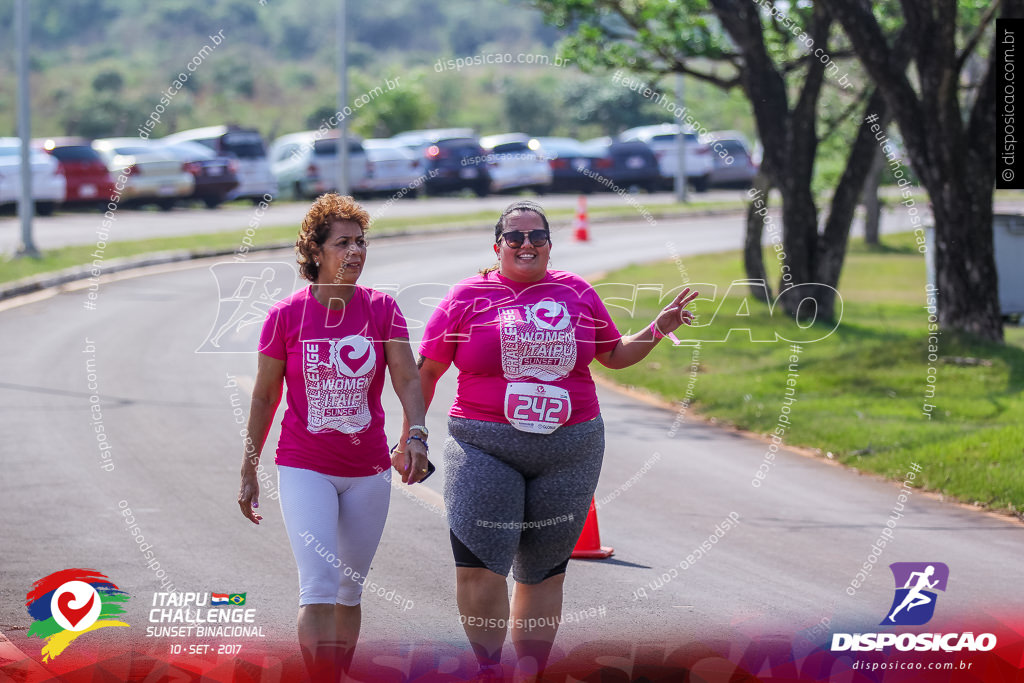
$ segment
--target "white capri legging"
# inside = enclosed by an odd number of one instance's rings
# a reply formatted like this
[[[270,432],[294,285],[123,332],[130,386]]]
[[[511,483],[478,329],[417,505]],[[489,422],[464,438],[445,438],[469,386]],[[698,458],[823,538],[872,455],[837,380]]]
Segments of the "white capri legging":
[[[299,604],[339,604],[352,606],[360,604],[362,587],[382,534],[390,502],[390,469],[376,475],[357,477],[329,476],[310,470],[279,465],[277,469],[282,515],[298,569],[300,587]]]

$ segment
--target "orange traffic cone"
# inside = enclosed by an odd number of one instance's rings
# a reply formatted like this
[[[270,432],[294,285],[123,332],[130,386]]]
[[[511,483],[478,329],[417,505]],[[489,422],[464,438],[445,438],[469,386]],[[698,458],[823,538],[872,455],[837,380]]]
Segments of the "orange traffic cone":
[[[606,559],[614,555],[614,548],[601,546],[595,504],[593,498],[592,500],[582,533],[571,555],[572,559]]]
[[[589,240],[587,211],[586,200],[586,196],[581,194],[578,198],[578,206],[576,216],[574,222],[574,236],[576,241],[584,242]]]

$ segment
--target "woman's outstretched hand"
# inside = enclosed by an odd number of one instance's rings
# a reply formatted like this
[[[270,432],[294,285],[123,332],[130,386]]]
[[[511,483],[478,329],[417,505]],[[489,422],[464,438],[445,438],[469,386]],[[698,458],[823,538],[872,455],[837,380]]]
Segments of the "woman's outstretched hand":
[[[659,332],[663,335],[673,332],[683,324],[691,325],[695,315],[685,307],[699,296],[699,292],[686,287],[682,290],[669,305],[661,310],[654,322]]]

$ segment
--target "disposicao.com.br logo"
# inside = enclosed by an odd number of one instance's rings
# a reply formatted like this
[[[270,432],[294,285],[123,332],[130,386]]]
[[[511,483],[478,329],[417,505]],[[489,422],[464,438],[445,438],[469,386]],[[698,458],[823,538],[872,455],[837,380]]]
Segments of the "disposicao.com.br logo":
[[[880,625],[924,625],[933,617],[938,597],[936,591],[946,591],[950,571],[946,564],[938,562],[899,562],[889,565],[894,577],[895,589],[892,603]],[[901,651],[990,651],[996,646],[996,636],[988,632],[976,636],[972,632],[954,633],[833,633],[831,651],[880,651],[892,646]]]
[[[39,637],[45,641],[42,652],[44,662],[57,657],[78,637],[91,631],[110,626],[129,627],[127,623],[111,618],[124,613],[125,604],[130,597],[126,592],[122,591],[103,574],[91,569],[72,568],[53,573],[35,582],[32,589],[26,596],[26,605],[29,615],[35,619],[26,635]]]

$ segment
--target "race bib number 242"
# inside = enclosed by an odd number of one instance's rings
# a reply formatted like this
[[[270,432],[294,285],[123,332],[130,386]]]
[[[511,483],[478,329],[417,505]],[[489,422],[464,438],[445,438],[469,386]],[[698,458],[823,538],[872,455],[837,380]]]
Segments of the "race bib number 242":
[[[520,382],[508,383],[504,405],[505,415],[510,424],[521,431],[544,434],[549,434],[567,422],[571,413],[571,407],[568,390],[562,388],[544,384]]]

